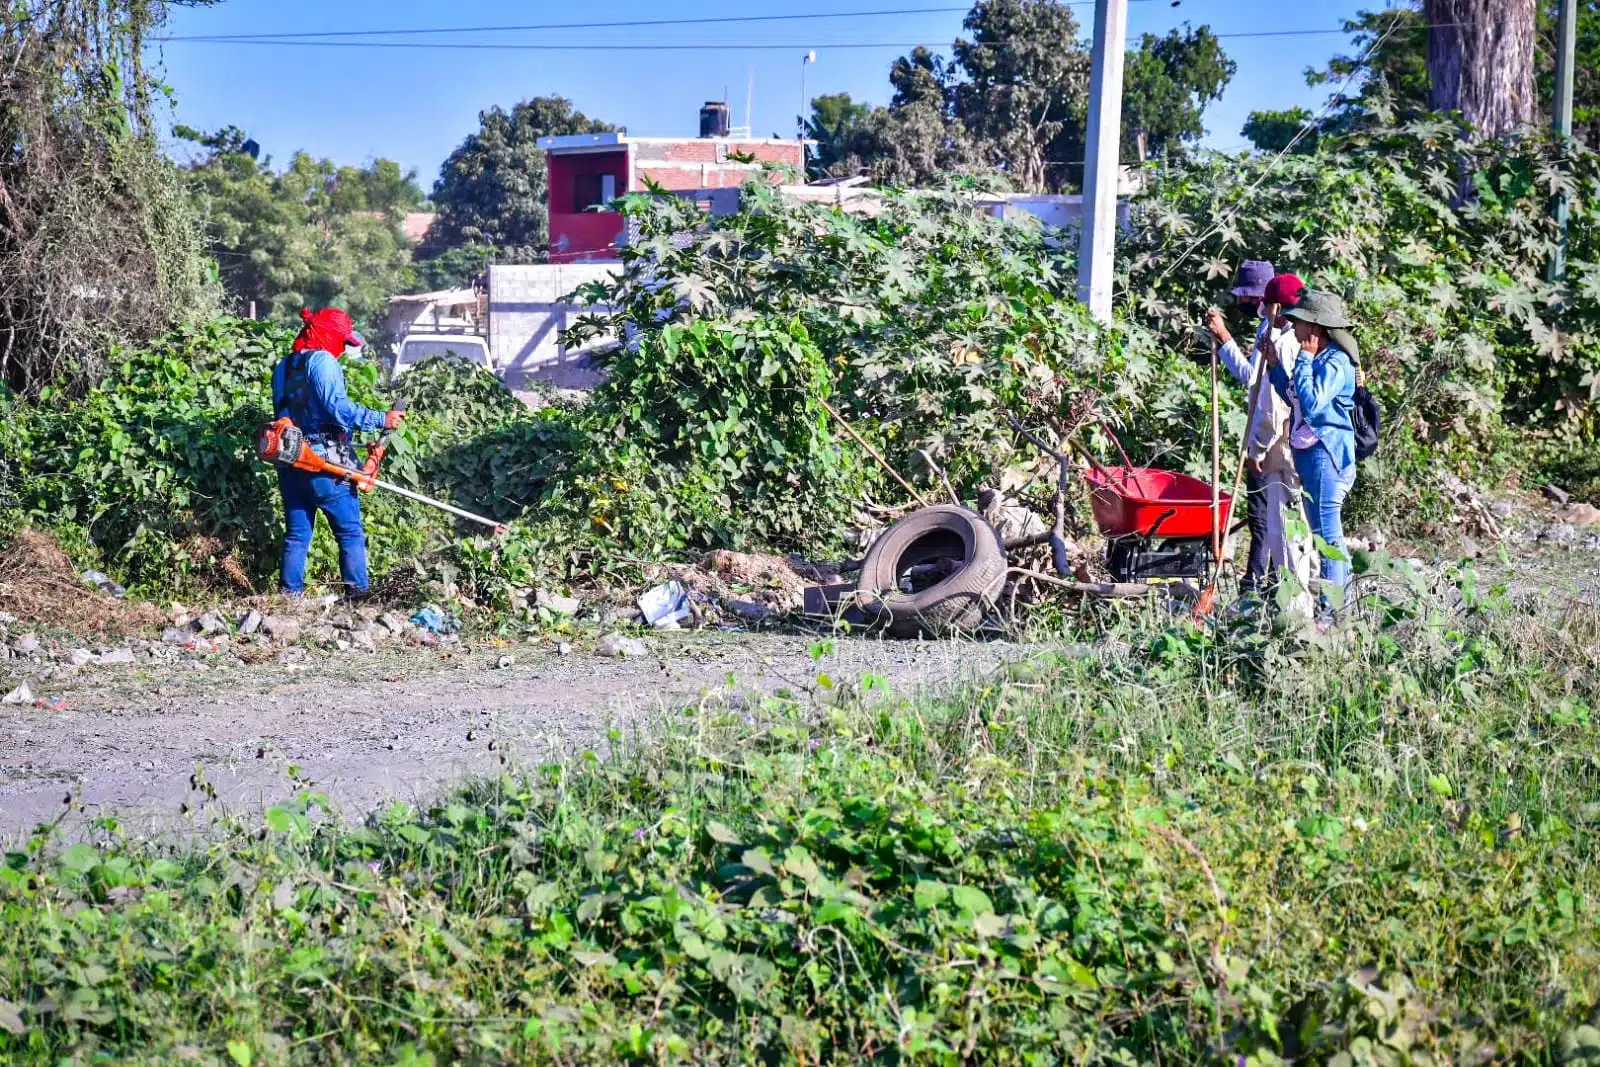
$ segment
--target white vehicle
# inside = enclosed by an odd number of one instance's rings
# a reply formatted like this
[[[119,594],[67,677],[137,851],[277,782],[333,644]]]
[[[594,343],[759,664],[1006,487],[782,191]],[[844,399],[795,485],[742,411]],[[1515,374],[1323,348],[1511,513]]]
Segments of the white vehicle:
[[[487,339],[478,333],[409,333],[402,339],[395,356],[392,377],[399,378],[411,368],[429,359],[440,357],[458,359],[493,372]]]

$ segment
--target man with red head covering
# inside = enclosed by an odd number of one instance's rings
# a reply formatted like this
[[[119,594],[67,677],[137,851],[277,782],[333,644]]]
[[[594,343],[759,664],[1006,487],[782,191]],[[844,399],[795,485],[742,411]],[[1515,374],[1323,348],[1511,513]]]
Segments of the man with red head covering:
[[[1260,274],[1271,274],[1271,264],[1249,261],[1244,267],[1258,268],[1252,280],[1261,288],[1253,292],[1233,291],[1243,304],[1251,300],[1261,321],[1250,353],[1242,352],[1219,311],[1211,310],[1207,325],[1219,344],[1218,357],[1233,377],[1249,391],[1250,407],[1245,446],[1248,514],[1251,542],[1247,569],[1240,586],[1243,592],[1265,591],[1279,572],[1289,570],[1306,586],[1309,581],[1309,558],[1285,521],[1285,507],[1292,514],[1299,510],[1299,486],[1289,442],[1293,412],[1291,406],[1267,380],[1266,350],[1273,348],[1284,366],[1292,366],[1299,347],[1290,321],[1281,314],[1298,303],[1306,286],[1291,272],[1272,275],[1263,283]],[[1266,322],[1267,308],[1275,304],[1280,312],[1275,322]]]
[[[364,344],[346,311],[329,307],[315,313],[302,309],[303,327],[293,343],[292,352],[275,366],[272,378],[274,417],[288,416],[304,433],[309,446],[329,461],[352,469],[360,466],[351,446],[351,433],[358,431],[372,432],[397,427],[404,413],[397,410],[383,412],[351,402],[338,360],[349,347],[360,347]],[[348,481],[284,466],[276,467],[285,510],[286,530],[279,575],[283,593],[298,597],[304,590],[306,563],[318,510],[326,517],[338,543],[341,575],[350,598],[366,596],[369,586],[365,538],[357,489]]]

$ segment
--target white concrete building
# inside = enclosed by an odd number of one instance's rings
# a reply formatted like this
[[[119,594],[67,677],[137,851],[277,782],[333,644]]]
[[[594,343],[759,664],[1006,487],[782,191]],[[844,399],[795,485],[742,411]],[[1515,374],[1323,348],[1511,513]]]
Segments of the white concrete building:
[[[601,378],[592,364],[588,354],[596,345],[568,349],[561,334],[588,310],[567,300],[580,285],[603,280],[621,269],[620,263],[569,263],[565,264],[497,265],[488,268],[488,327],[490,351],[494,366],[513,390],[523,391],[531,381],[545,381],[561,388],[591,389]]]

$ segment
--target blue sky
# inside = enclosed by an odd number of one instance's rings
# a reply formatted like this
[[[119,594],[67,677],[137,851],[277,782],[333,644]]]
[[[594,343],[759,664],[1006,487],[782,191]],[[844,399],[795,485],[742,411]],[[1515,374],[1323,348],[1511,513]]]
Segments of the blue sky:
[[[204,129],[238,124],[280,162],[298,149],[353,165],[383,155],[415,170],[428,189],[447,153],[476,126],[479,110],[550,92],[567,96],[589,115],[624,125],[635,135],[694,135],[701,102],[728,96],[737,126],[745,122],[747,84],[754,73],[752,126],[757,134],[790,133],[801,102],[802,57],[815,48],[817,61],[805,69],[805,96],[841,91],[875,104],[888,101],[888,65],[917,42],[945,51],[961,30],[962,11],[727,24],[444,34],[388,38],[393,41],[615,45],[697,45],[678,51],[475,51],[363,47],[349,40],[332,47],[170,41],[158,46],[165,76],[178,98],[176,120]],[[537,24],[922,8],[962,8],[962,0],[753,0],[740,4],[683,0],[675,6],[640,0],[614,0],[602,5],[484,0],[452,4],[411,0],[227,0],[214,7],[178,8],[166,32],[173,36],[283,33]],[[1249,112],[1264,107],[1319,106],[1327,94],[1305,87],[1302,71],[1349,46],[1343,35],[1232,39],[1222,42],[1240,68],[1222,101],[1207,111],[1208,145],[1228,150],[1245,144],[1239,130]],[[1129,39],[1189,22],[1209,24],[1220,34],[1283,30],[1333,30],[1360,8],[1377,9],[1383,0],[1308,0],[1299,4],[1260,0],[1132,0]],[[1093,6],[1074,6],[1085,36],[1092,28]],[[829,47],[841,44],[882,44],[888,47]]]

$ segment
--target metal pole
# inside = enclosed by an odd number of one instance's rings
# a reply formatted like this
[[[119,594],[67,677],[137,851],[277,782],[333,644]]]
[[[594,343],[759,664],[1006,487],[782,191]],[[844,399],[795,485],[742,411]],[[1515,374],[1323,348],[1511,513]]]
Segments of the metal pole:
[[[1563,156],[1572,136],[1576,28],[1578,0],[1562,0],[1558,17],[1553,124],[1555,134],[1562,146]],[[1553,282],[1563,281],[1566,271],[1566,243],[1569,213],[1569,205],[1565,194],[1558,193],[1555,199],[1554,212],[1558,232],[1556,246],[1549,265],[1548,279]]]
[[[797,140],[804,142],[807,123],[806,75],[808,66],[815,60],[816,50],[810,50],[802,58],[801,84],[799,121],[797,133]]]
[[[1098,321],[1110,323],[1112,316],[1112,291],[1117,204],[1121,112],[1128,0],[1096,0],[1082,225],[1080,236],[1078,296]]]

